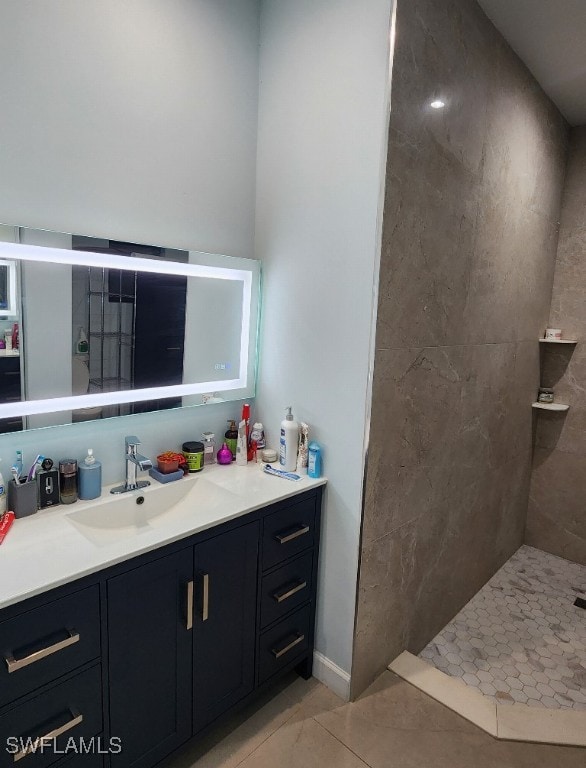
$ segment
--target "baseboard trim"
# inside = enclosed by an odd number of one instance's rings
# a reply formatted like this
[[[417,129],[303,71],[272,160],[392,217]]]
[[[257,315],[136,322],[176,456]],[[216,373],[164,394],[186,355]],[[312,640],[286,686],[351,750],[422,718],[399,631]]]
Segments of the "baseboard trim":
[[[350,701],[350,674],[348,673],[318,651],[314,651],[313,656],[313,676],[325,685],[337,695],[345,701]]]

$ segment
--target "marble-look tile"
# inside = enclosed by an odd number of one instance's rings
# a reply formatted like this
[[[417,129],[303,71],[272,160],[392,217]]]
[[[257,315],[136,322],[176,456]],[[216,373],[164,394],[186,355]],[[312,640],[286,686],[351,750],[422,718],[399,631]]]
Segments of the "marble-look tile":
[[[564,187],[561,222],[564,232],[585,227],[586,189],[584,182],[584,176],[586,164],[586,126],[572,128],[570,135],[570,154]]]
[[[555,391],[556,400],[570,405],[570,410],[558,415],[562,418],[551,418],[557,414],[551,413],[541,414],[542,418],[538,418],[536,432],[536,445],[541,448],[566,452],[581,455],[586,463],[586,397],[585,393],[586,371],[586,349],[581,343],[575,347],[567,345],[543,345],[542,382],[543,386],[552,387]],[[586,519],[584,523],[586,529]]]
[[[562,451],[537,448],[534,455],[526,534],[527,543],[582,564],[586,564],[586,532],[584,499],[586,499],[586,456]]]
[[[376,357],[373,393],[372,419],[366,485],[366,511],[363,527],[364,542],[373,541],[424,513],[431,515],[434,509],[458,495],[488,471],[511,463],[520,455],[528,456],[531,449],[531,412],[527,405],[536,395],[538,375],[538,344],[534,340],[531,345],[496,344],[467,347],[449,347],[401,350],[379,350]]]
[[[583,768],[584,752],[578,748],[511,743],[497,740],[468,723],[462,718],[403,681],[398,680],[392,673],[386,672],[356,701],[332,712],[317,717],[318,722],[372,768],[421,768],[428,765],[437,768],[494,768],[500,766],[511,768],[550,768],[553,764],[565,768]]]
[[[447,676],[434,667],[408,652],[404,652],[388,666],[390,670],[411,684],[483,730],[496,737],[497,730],[496,703],[481,695],[470,687],[464,680]]]
[[[352,682],[353,696],[361,691],[405,648],[417,654],[426,644],[485,583],[522,543],[530,472],[530,457],[518,457],[499,468],[483,473],[476,482],[458,488],[454,496],[427,506],[418,517],[375,540],[362,545]]]
[[[497,717],[498,737],[502,739],[550,744],[586,746],[586,712],[580,712],[542,709],[523,707],[514,707],[497,704]]]
[[[310,718],[292,721],[283,726],[259,746],[255,752],[240,763],[240,768],[273,768],[277,765],[283,768],[296,768],[300,766],[307,768],[321,768],[325,766],[335,765],[339,768],[368,768],[360,758],[333,736],[314,719]]]
[[[529,484],[533,417],[530,407],[539,387],[539,337],[547,324],[558,234],[559,213],[567,144],[567,126],[526,69],[473,0],[413,0],[399,4],[384,211],[375,364],[353,670],[354,695],[404,648],[418,652],[522,543]],[[433,113],[428,103],[435,96],[443,98],[447,108]]]
[[[421,658],[474,689],[481,691],[487,698],[502,705],[520,703],[543,708],[561,708],[583,710],[583,726],[586,722],[586,696],[582,692],[586,683],[586,620],[583,609],[573,605],[576,596],[586,596],[586,568],[524,545],[508,561],[421,652]]]
[[[403,165],[409,175],[406,181],[401,181],[396,170],[387,181],[393,190],[385,203],[383,239],[381,257],[376,346],[386,348],[445,344],[464,333],[464,312],[469,281],[470,257],[473,248],[477,207],[477,180],[450,157],[442,157],[437,163],[438,186],[427,176],[413,171],[418,159],[411,151],[397,147],[395,160],[399,166]],[[449,194],[450,189],[459,189],[460,195]],[[391,147],[391,164],[394,152]]]
[[[533,341],[541,337],[548,322],[558,240],[558,225],[548,220],[542,215],[528,211],[524,217],[519,234],[520,239],[516,243],[516,269],[517,273],[515,302],[517,317],[515,322],[517,339],[524,341]]]

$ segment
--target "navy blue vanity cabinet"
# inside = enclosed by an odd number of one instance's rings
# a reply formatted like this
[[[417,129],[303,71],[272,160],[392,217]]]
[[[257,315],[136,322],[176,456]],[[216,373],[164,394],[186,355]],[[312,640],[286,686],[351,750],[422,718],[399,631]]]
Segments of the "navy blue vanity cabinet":
[[[153,766],[191,736],[192,655],[193,548],[186,548],[107,580],[110,735],[122,738],[123,752],[110,758],[113,767],[135,768]]]
[[[255,521],[210,539],[195,546],[195,567],[196,601],[194,625],[194,732],[196,733],[229,709],[253,690],[256,625],[256,605],[259,522]]]
[[[0,768],[14,764],[14,757],[5,751],[4,741],[10,736],[37,737],[57,732],[59,740],[101,737],[106,749],[113,738],[123,746],[120,752],[66,755],[48,752],[21,756],[23,768],[153,768],[190,740],[200,740],[223,719],[258,696],[291,669],[310,677],[312,668],[322,488],[317,487],[176,541],[0,611]]]

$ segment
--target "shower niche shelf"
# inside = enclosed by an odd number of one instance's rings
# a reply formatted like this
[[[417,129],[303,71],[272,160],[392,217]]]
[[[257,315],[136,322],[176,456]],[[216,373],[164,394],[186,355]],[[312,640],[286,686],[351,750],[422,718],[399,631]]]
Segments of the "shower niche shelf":
[[[557,344],[576,345],[579,341],[575,339],[550,339],[540,338],[538,343],[547,344]]]
[[[565,412],[569,410],[570,406],[566,404],[558,403],[548,403],[534,402],[532,404],[532,408],[538,410],[542,410],[556,412]]]

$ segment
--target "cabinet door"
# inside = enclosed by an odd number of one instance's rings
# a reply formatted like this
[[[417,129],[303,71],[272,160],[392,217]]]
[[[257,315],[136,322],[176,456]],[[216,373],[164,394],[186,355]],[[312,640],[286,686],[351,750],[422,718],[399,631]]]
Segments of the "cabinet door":
[[[198,731],[254,689],[254,675],[256,592],[259,529],[257,521],[199,544],[195,548],[196,603],[194,625],[194,732]]]
[[[108,580],[109,686],[111,735],[121,738],[122,751],[111,758],[113,768],[152,766],[191,736],[192,633],[188,619],[192,608],[188,602],[191,592],[189,587],[193,574],[193,552],[190,548],[160,559]]]

